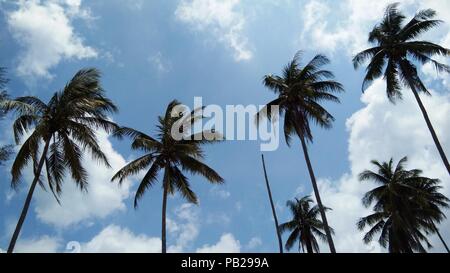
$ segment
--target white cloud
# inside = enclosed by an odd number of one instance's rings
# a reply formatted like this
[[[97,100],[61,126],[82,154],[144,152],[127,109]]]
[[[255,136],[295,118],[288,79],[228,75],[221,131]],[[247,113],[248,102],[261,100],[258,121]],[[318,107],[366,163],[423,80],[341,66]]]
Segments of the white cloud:
[[[215,244],[214,245],[210,245],[206,244],[196,250],[197,253],[239,253],[241,250],[241,246],[239,241],[235,239],[233,235],[229,233],[226,233],[221,236],[219,241]]]
[[[350,173],[343,175],[337,182],[326,179],[320,179],[321,194],[325,205],[334,209],[328,213],[330,225],[336,230],[335,242],[338,252],[378,252],[383,251],[375,241],[372,245],[364,245],[362,241],[363,234],[356,229],[356,222],[359,218],[369,214],[370,210],[363,207],[361,200],[364,193],[374,187],[369,183],[358,182],[357,175],[365,169],[372,168],[370,160],[386,161],[393,157],[397,161],[404,156],[408,156],[409,160],[408,168],[421,168],[426,176],[441,179],[444,187],[443,193],[450,197],[450,180],[436,149],[419,109],[410,90],[404,90],[404,100],[394,105],[387,100],[385,93],[385,83],[379,79],[370,87],[362,97],[365,107],[352,115],[346,123],[350,134],[349,143],[349,149]],[[423,101],[428,110],[430,117],[446,153],[450,155],[450,95],[443,95],[432,91],[433,97],[422,96]],[[450,222],[446,221],[440,228],[445,238],[450,239]],[[435,252],[444,250],[436,237],[431,237]],[[321,245],[322,252],[328,250],[326,244]]]
[[[104,229],[89,242],[81,244],[81,252],[161,252],[161,242],[160,237],[150,237],[146,235],[136,235],[127,229],[114,225],[110,225]],[[199,233],[200,226],[199,211],[197,207],[191,204],[186,203],[179,206],[174,209],[173,213],[169,214],[172,218],[167,217],[167,230],[168,252],[176,253],[186,251],[197,238]]]
[[[367,38],[369,32],[382,16],[387,5],[393,2],[389,0],[370,1],[352,0],[338,1],[310,0],[306,5],[302,5],[301,13],[303,25],[299,43],[301,45],[309,44],[315,49],[323,50],[332,53],[341,49],[351,56],[357,52],[368,47]],[[409,18],[419,9],[432,8],[438,11],[440,19],[450,23],[450,2],[445,0],[432,0],[428,1],[410,0],[394,1],[401,3],[401,8]],[[307,43],[307,41],[314,41],[314,43]]]
[[[93,220],[96,218],[103,218],[117,211],[123,211],[127,208],[124,202],[130,195],[130,181],[126,181],[120,186],[116,183],[110,181],[115,172],[122,168],[126,163],[125,159],[114,149],[105,132],[99,132],[97,135],[101,149],[106,155],[112,167],[113,168],[109,169],[87,156],[83,159],[83,164],[87,171],[89,176],[88,193],[81,192],[72,179],[67,178],[63,185],[61,200],[61,206],[57,203],[52,195],[39,189],[36,193],[36,203],[35,210],[37,214],[37,218],[43,222],[58,227],[66,228],[78,223]]]
[[[97,57],[97,52],[93,47],[85,46],[81,37],[76,34],[72,25],[72,21],[75,17],[84,18],[90,18],[89,11],[81,8],[81,0],[48,0],[44,1],[31,0],[17,2],[18,9],[7,13],[7,22],[10,30],[13,36],[23,48],[23,52],[19,55],[19,62],[17,70],[20,75],[25,76],[51,78],[50,69],[58,65],[62,60],[81,59],[92,58]]]
[[[136,234],[127,228],[112,224],[99,231],[100,232],[89,240],[84,242],[72,241],[67,244],[65,251],[77,253],[157,253],[161,251],[161,240],[159,236],[150,236],[146,234]],[[200,223],[199,211],[193,204],[182,204],[174,209],[172,215],[174,220],[167,218],[168,242],[168,252],[185,252],[193,248],[193,244],[199,235]],[[34,252],[38,253],[59,252],[63,250],[63,246],[59,237],[51,237],[46,235],[36,239],[31,239],[19,240],[16,247],[16,252]],[[222,235],[219,241],[212,245],[206,244],[194,251],[201,253],[213,253],[215,252],[236,253],[241,251],[241,246],[239,241],[235,239],[232,234],[227,233]],[[255,237],[250,240],[246,246],[249,250],[254,249],[261,245],[262,241],[259,237]],[[0,253],[4,250],[0,249]]]
[[[200,221],[198,208],[192,204],[185,203],[178,207],[174,210],[174,214],[175,220],[170,219],[168,222],[168,226],[169,236],[172,236],[176,239],[168,238],[168,241],[174,241],[174,244],[171,244],[168,248],[168,252],[183,252],[186,248],[190,246],[194,240],[198,237],[200,228]]]
[[[252,250],[253,250],[261,246],[262,244],[262,239],[258,237],[253,237],[253,239],[252,237],[246,246],[247,249]]]
[[[60,247],[60,240],[56,238],[50,237],[46,235],[36,239],[24,239],[26,240],[20,239],[18,240],[14,252],[19,253],[55,253],[57,252],[59,247]]]
[[[244,15],[238,9],[241,0],[181,0],[174,14],[178,20],[191,26],[198,31],[210,33],[213,37],[223,43],[234,52],[234,57],[236,61],[248,60],[252,58],[252,53],[248,46],[248,41],[243,33],[246,20]]]
[[[159,237],[150,237],[142,234],[136,235],[126,228],[124,228],[114,225],[110,225],[102,230],[99,234],[94,237],[87,243],[82,243],[80,251],[83,253],[154,253],[161,252],[161,241]]]

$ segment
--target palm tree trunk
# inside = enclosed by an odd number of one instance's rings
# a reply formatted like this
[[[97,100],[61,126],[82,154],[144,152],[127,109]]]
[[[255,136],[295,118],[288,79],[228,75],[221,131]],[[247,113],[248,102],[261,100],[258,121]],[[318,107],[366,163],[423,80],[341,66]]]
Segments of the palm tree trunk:
[[[304,154],[305,160],[306,161],[312,184],[315,196],[320,212],[323,224],[324,224],[324,228],[329,246],[330,252],[332,253],[336,253],[336,252],[330,229],[328,223],[326,216],[325,210],[322,203],[315,176],[310,160],[308,153],[307,146],[303,137],[300,137],[301,142]]]
[[[266,169],[265,164],[264,156],[262,153],[261,158],[262,156],[262,162],[264,173],[266,184],[267,189],[271,206],[272,211],[276,227],[276,231],[278,240],[279,248],[280,253],[283,253],[283,248],[281,235],[279,227],[279,225],[273,200],[270,187]]]
[[[166,253],[167,252],[166,243],[166,216],[167,200],[168,190],[168,186],[166,182],[166,179],[164,179],[163,191],[163,195],[162,214],[162,231],[161,235],[162,247],[162,253]]]
[[[310,254],[314,253],[313,250],[311,240],[307,240],[306,245],[307,249],[307,253],[312,253]]]
[[[433,226],[436,232],[436,233],[444,246],[447,252],[450,253],[450,250],[447,245],[445,241],[441,235],[438,229],[433,222]]]
[[[50,141],[49,139],[45,144],[43,152],[37,168],[35,174],[34,180],[32,182],[24,204],[22,211],[15,229],[9,245],[8,248],[7,253],[11,253],[13,252],[23,224],[27,215],[28,211],[33,195],[34,191],[39,180],[40,174],[44,164]]]
[[[450,165],[448,160],[442,147],[434,129],[427,113],[426,109],[423,104],[421,100],[419,95],[414,87],[411,87],[412,91],[414,95],[422,113],[435,144],[437,148],[441,158],[450,176]]]

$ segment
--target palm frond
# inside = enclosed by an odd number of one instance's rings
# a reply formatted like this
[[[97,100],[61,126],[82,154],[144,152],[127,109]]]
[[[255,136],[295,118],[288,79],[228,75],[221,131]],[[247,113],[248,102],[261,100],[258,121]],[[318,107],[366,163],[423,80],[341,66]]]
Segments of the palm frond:
[[[68,136],[64,134],[60,134],[62,142],[62,148],[64,152],[64,163],[69,170],[73,179],[77,185],[81,190],[87,190],[87,186],[88,182],[87,179],[88,175],[86,170],[82,165],[81,160],[82,162],[82,151],[76,143],[71,140]]]
[[[22,145],[17,154],[12,166],[11,171],[12,179],[11,186],[16,189],[22,173],[22,171],[25,167],[32,159],[33,154],[37,154],[39,147],[41,136],[39,131],[34,131],[26,140]]]
[[[181,165],[184,171],[185,170],[190,172],[193,174],[197,174],[201,175],[206,178],[209,182],[214,183],[219,183],[219,184],[224,182],[224,179],[214,170],[205,164],[194,158],[189,156],[180,156],[179,158]]]
[[[134,202],[134,207],[137,208],[138,204],[138,202],[142,197],[146,190],[153,185],[156,181],[158,172],[161,168],[161,161],[159,160],[155,160],[150,168],[142,180],[136,192]]]
[[[119,183],[121,183],[129,176],[135,175],[141,172],[142,171],[152,163],[155,158],[152,154],[146,154],[136,159],[129,163],[121,169],[115,174],[111,180],[112,181],[119,180]]]

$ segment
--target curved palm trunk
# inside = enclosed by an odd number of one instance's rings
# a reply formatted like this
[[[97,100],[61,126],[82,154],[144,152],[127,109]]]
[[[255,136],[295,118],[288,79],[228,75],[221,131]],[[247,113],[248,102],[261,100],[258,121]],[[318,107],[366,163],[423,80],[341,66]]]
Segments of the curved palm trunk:
[[[442,147],[434,129],[427,113],[426,109],[423,104],[421,100],[419,95],[414,87],[411,88],[417,102],[425,120],[428,128],[431,134],[435,144],[437,148],[441,158],[450,176],[450,165],[448,160]]]
[[[445,241],[441,235],[438,229],[433,222],[433,226],[436,232],[436,233],[444,246],[447,252],[450,253],[450,250],[447,245]]]
[[[167,202],[168,190],[168,186],[165,180],[167,179],[164,179],[164,184],[163,189],[164,187],[163,194],[162,214],[162,231],[161,235],[162,247],[162,253],[166,253],[167,252],[166,243],[166,214]]]
[[[48,140],[45,144],[43,152],[36,171],[35,174],[34,180],[33,180],[26,198],[22,211],[15,229],[9,245],[8,248],[7,253],[11,253],[13,252],[22,227],[28,212],[29,207],[33,196],[34,191],[39,180],[39,177],[44,164],[49,145],[50,141]]]
[[[279,225],[273,200],[270,187],[266,169],[265,164],[264,156],[262,153],[261,158],[262,156],[262,162],[264,173],[266,184],[270,202],[273,215],[276,227],[276,231],[278,240],[279,248],[280,253],[283,253],[283,249],[282,242],[281,234],[279,229]]]
[[[305,160],[307,164],[308,169],[314,192],[318,207],[319,207],[320,212],[323,224],[324,224],[324,228],[329,246],[330,252],[332,253],[336,253],[335,247],[334,244],[327,220],[325,211],[321,200],[315,176],[310,160],[304,137],[300,137],[301,142],[304,154]]]

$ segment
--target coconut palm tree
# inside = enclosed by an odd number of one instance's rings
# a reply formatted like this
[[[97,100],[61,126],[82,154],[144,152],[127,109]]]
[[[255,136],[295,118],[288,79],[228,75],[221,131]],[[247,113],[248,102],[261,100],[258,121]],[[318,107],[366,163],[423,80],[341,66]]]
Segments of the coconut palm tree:
[[[433,232],[435,232],[442,243],[447,252],[450,253],[450,250],[442,236],[439,231],[436,225],[442,222],[446,217],[442,210],[444,208],[448,208],[450,200],[439,191],[443,188],[439,185],[441,180],[437,179],[423,178],[421,182],[416,187],[417,192],[414,197],[415,203],[410,205],[415,207],[417,211],[421,213],[421,219],[424,219],[431,228]]]
[[[8,97],[7,93],[4,89],[5,86],[8,81],[5,76],[5,68],[1,67],[0,68],[0,106]],[[1,146],[0,149],[0,165],[2,165],[4,161],[8,160],[12,153],[12,148],[14,148],[10,145],[5,145],[7,146]],[[3,118],[5,113],[3,109],[0,109],[0,119],[2,119]]]
[[[323,223],[329,246],[331,252],[335,254],[335,248],[323,205],[321,199],[313,169],[308,152],[308,143],[312,143],[313,139],[310,124],[314,123],[325,129],[331,128],[334,118],[320,103],[326,101],[336,102],[339,103],[339,99],[333,94],[345,91],[340,83],[333,80],[334,76],[332,72],[322,69],[322,67],[330,62],[326,56],[322,55],[317,55],[308,63],[301,68],[300,62],[301,52],[298,52],[290,63],[284,68],[282,76],[268,75],[264,77],[264,85],[275,93],[278,97],[274,100],[270,102],[258,113],[257,118],[258,123],[263,118],[273,119],[272,106],[278,106],[281,114],[284,114],[284,133],[287,145],[290,146],[292,135],[297,135],[300,139],[305,159]]]
[[[224,182],[223,178],[214,170],[201,161],[204,157],[201,145],[219,141],[222,137],[213,130],[206,130],[189,135],[190,129],[195,122],[203,118],[201,113],[201,109],[196,109],[190,113],[186,114],[180,103],[174,100],[168,106],[164,115],[159,117],[159,123],[157,126],[157,139],[146,134],[130,128],[123,127],[115,132],[115,136],[119,138],[126,136],[132,137],[133,141],[131,146],[133,150],[143,151],[146,154],[129,163],[116,173],[112,179],[122,183],[127,177],[138,174],[142,171],[146,172],[136,192],[134,203],[134,207],[137,208],[138,202],[142,197],[147,189],[153,186],[157,181],[158,173],[163,170],[162,186],[163,190],[162,213],[162,229],[161,233],[162,243],[162,253],[166,253],[166,219],[167,197],[178,192],[189,202],[197,204],[198,200],[196,195],[192,190],[188,179],[183,172],[184,171],[205,177],[209,182],[222,184]],[[179,131],[174,131],[173,128],[178,128],[178,123],[180,126]],[[181,134],[180,137],[173,134]]]
[[[50,98],[49,102],[45,103],[36,97],[27,96],[5,101],[2,105],[6,111],[14,111],[17,117],[13,125],[13,130],[17,145],[26,133],[30,134],[23,143],[11,168],[12,180],[11,186],[16,189],[19,185],[23,170],[29,163],[33,162],[33,173],[34,177],[29,190],[19,219],[10,242],[8,249],[9,253],[13,252],[15,245],[24,222],[37,184],[45,188],[41,175],[44,164],[48,185],[58,202],[61,191],[61,187],[67,171],[71,174],[72,178],[81,190],[86,190],[88,184],[86,171],[81,162],[83,153],[86,149],[95,159],[109,167],[108,160],[100,148],[94,130],[102,129],[111,132],[117,129],[116,125],[108,119],[107,115],[117,111],[116,106],[104,96],[104,92],[100,84],[100,72],[95,69],[85,69],[79,71],[67,85],[61,91],[57,92]]]
[[[417,169],[405,170],[404,166],[408,159],[404,156],[395,167],[392,159],[388,162],[380,163],[374,160],[372,164],[376,165],[377,171],[366,170],[359,175],[360,181],[371,181],[377,183],[377,187],[366,193],[362,200],[364,205],[368,207],[375,203],[373,208],[374,214],[361,218],[357,224],[358,228],[362,231],[367,225],[371,229],[366,233],[363,239],[365,243],[371,242],[376,234],[380,233],[378,241],[381,246],[388,249],[392,253],[398,253],[427,252],[422,243],[430,249],[431,245],[424,234],[438,232],[434,223],[438,223],[445,217],[440,209],[447,206],[448,199],[437,191],[441,188],[438,186],[439,180],[421,176],[422,171]]]
[[[411,89],[418,104],[442,160],[449,174],[450,174],[450,167],[449,162],[441,145],[427,113],[426,109],[421,100],[419,93],[430,94],[420,78],[415,63],[433,65],[438,72],[450,72],[450,67],[438,62],[431,58],[435,55],[446,56],[450,55],[450,51],[443,47],[430,42],[417,39],[420,35],[433,28],[439,25],[442,21],[434,19],[436,15],[435,11],[430,9],[419,11],[408,23],[404,24],[405,17],[398,9],[398,3],[388,5],[383,20],[373,28],[369,35],[369,43],[376,43],[376,46],[362,51],[353,58],[353,62],[356,69],[370,60],[366,70],[366,74],[363,84],[363,90],[375,79],[382,77],[386,80],[387,86],[386,93],[391,102],[395,102],[398,99],[402,99],[401,89],[403,85]]]
[[[299,251],[310,253],[319,253],[320,251],[316,236],[325,242],[327,241],[327,238],[323,231],[324,229],[324,225],[322,221],[318,219],[320,211],[318,205],[312,206],[313,201],[309,195],[300,199],[295,199],[294,201],[288,200],[287,205],[291,212],[293,219],[280,225],[280,229],[283,233],[289,230],[290,234],[289,237],[285,245],[286,249],[290,250],[297,240],[299,243]],[[330,226],[330,230],[333,234],[334,232]],[[325,207],[325,211],[330,209]]]
[[[283,249],[281,233],[279,227],[278,220],[273,200],[269,182],[266,168],[265,164],[264,155],[262,154],[261,156],[265,180],[269,198],[270,203],[275,224],[276,230],[277,240],[278,238],[279,249],[280,253],[283,253]]]

